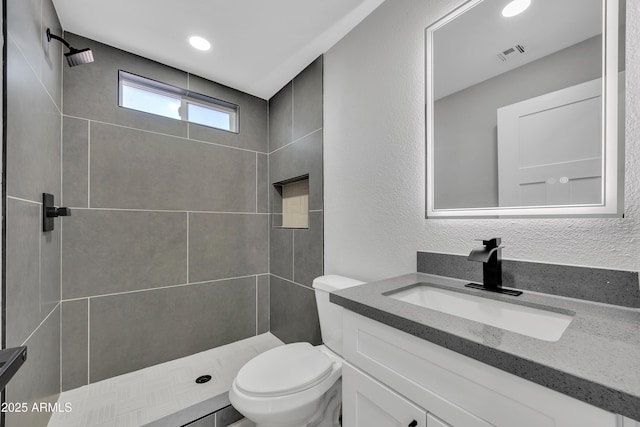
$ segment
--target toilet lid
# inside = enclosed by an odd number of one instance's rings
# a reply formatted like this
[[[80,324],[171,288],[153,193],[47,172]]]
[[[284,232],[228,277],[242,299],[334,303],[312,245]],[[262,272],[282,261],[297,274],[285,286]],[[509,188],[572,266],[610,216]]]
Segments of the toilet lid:
[[[277,347],[257,356],[242,367],[236,377],[236,386],[244,393],[261,396],[280,396],[305,390],[312,387],[320,382],[330,374],[333,364],[330,358],[316,349],[308,343],[302,342]]]

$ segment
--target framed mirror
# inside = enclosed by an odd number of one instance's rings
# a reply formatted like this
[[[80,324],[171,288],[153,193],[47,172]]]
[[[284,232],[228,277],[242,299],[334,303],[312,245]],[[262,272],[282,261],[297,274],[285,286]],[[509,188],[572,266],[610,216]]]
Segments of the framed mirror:
[[[576,216],[618,217],[623,215],[624,143],[624,68],[625,0],[471,0],[426,29],[426,218]]]

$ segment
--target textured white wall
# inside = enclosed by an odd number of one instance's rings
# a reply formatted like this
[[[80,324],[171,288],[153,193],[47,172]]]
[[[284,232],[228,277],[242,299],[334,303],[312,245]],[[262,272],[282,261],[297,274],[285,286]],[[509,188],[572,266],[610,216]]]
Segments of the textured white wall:
[[[522,219],[424,220],[425,137],[424,122],[424,28],[463,2],[459,0],[386,0],[379,8],[325,54],[324,88],[325,272],[372,280],[416,271],[416,251],[421,250],[466,255],[477,243],[473,239],[494,236],[503,237],[505,258],[640,271],[640,0],[627,0],[627,90],[625,219]]]

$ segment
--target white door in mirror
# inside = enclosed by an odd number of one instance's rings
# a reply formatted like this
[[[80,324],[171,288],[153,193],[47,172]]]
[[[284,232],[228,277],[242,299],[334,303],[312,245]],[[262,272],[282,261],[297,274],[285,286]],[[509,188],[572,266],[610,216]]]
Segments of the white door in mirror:
[[[500,108],[497,111],[498,135],[498,160],[499,206],[507,207],[518,206],[537,206],[591,204],[602,204],[602,181],[603,169],[601,140],[602,136],[602,79],[597,79]],[[559,181],[570,185],[555,185]]]

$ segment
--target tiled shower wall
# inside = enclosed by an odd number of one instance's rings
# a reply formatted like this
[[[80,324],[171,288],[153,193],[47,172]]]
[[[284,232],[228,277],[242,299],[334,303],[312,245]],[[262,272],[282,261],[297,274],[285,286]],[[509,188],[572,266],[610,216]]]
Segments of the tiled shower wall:
[[[314,292],[311,286],[314,278],[323,274],[323,113],[323,58],[319,57],[269,100],[269,180],[271,184],[307,175],[309,180],[309,229],[289,229],[272,226],[270,237],[270,331],[285,342],[306,341],[316,344],[322,343]],[[279,193],[272,185],[270,189],[272,209],[279,204],[273,202]],[[272,218],[272,225],[283,222]]]
[[[62,101],[61,44],[47,42],[45,32],[49,26],[54,34],[61,35],[61,27],[51,0],[7,0],[6,5],[7,20],[6,95],[6,144],[7,148],[6,177],[7,194],[6,205],[6,316],[5,333],[6,347],[28,345],[28,359],[6,388],[6,401],[25,403],[55,401],[60,390],[60,232],[59,221],[55,231],[43,233],[41,229],[42,192],[55,194],[57,204],[61,195],[61,115]],[[49,413],[5,413],[7,427],[46,425]]]
[[[66,32],[70,45],[93,49],[94,64],[64,69],[62,174],[63,204],[70,207],[73,215],[62,222],[62,390],[66,390],[242,339],[268,330],[269,238],[267,108],[266,101],[129,53]],[[240,105],[239,134],[232,133],[117,107],[119,69]]]

